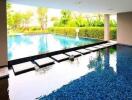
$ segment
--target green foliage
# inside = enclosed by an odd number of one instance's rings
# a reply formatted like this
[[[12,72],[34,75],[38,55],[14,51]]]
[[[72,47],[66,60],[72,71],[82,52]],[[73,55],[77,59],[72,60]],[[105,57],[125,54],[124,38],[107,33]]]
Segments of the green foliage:
[[[32,16],[33,15],[31,11],[28,11],[24,13],[15,12],[11,11],[11,9],[12,5],[9,3],[8,2],[6,8],[7,6],[7,23],[8,31],[16,31],[20,32],[24,30],[29,28],[28,24],[30,23],[30,20]]]
[[[110,30],[110,38],[113,40],[117,39],[117,27],[111,27]]]
[[[71,18],[71,11],[67,10],[61,10],[61,14],[62,14],[60,22],[63,24],[61,25],[66,25]]]
[[[14,30],[20,29],[20,25],[22,21],[22,15],[19,13],[14,13],[7,17],[8,19],[8,24],[11,29]]]
[[[47,8],[39,7],[37,11],[38,17],[38,21],[40,25],[42,30],[46,29],[47,27],[47,15],[48,9]]]
[[[10,10],[11,8],[11,3],[7,2],[6,6],[7,10]]]
[[[80,15],[81,16],[77,16],[76,21],[75,19],[76,27],[85,27],[87,22],[87,20],[85,19]]]
[[[54,33],[56,34],[70,36],[75,37],[76,35],[76,27],[78,27],[80,28],[79,35],[81,37],[89,37],[94,38],[103,39],[104,29],[104,20],[102,16],[101,15],[97,15],[97,17],[92,19],[88,17],[85,17],[81,15],[77,15],[73,17],[72,12],[68,10],[62,10],[61,13],[61,18],[54,17],[51,19],[54,23],[55,24],[53,25],[57,27],[53,27],[47,29],[47,15],[48,9],[46,8],[39,7],[37,11],[38,17],[39,26],[33,26],[35,27],[29,26],[30,20],[33,14],[32,12],[28,11],[24,13],[15,12],[11,11],[11,6],[13,6],[9,3],[7,3],[7,16],[8,30],[12,30],[14,32],[23,32],[26,34],[35,34],[50,33]],[[116,30],[117,22],[114,20],[110,20],[110,25],[111,27],[110,31],[111,35],[111,39],[116,39]]]
[[[28,24],[30,23],[30,19],[32,16],[32,12],[21,13],[15,12],[11,12],[13,13],[7,14],[7,16],[8,20],[7,18],[8,28],[14,31],[21,31],[29,28]]]
[[[110,20],[110,26],[113,27],[117,27],[117,22],[114,20]]]
[[[89,37],[93,38],[102,39],[104,38],[104,28],[102,27],[80,27],[79,36],[80,37]],[[76,28],[77,27],[53,27],[48,29],[50,34],[51,33],[62,35],[70,36],[75,37],[76,35],[76,30],[75,32]],[[111,28],[110,30],[111,34],[111,39],[116,39],[116,26],[115,28]]]
[[[71,11],[69,10],[61,10],[61,18],[58,20],[54,22],[54,26],[58,26],[62,27],[67,26],[67,25],[71,19]]]
[[[30,11],[28,11],[22,14],[20,19],[22,20],[20,24],[21,25],[21,29],[22,31],[29,30],[30,27],[29,26],[30,20],[31,22],[31,18],[33,15],[34,14]]]

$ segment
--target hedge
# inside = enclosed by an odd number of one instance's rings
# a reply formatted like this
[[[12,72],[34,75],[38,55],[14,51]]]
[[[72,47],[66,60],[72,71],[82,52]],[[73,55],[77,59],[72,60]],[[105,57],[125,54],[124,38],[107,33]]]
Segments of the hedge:
[[[78,28],[80,29],[79,33],[79,37],[89,37],[93,38],[102,39],[104,38],[104,27],[80,27],[82,28]],[[53,28],[49,28],[48,31],[50,33],[58,34],[59,35],[63,35],[75,37],[76,35],[76,30],[75,32],[76,28],[77,27],[51,27]],[[112,27],[111,29],[110,27],[110,38],[112,39],[116,39],[116,35],[117,31],[116,32],[117,28],[116,27]]]
[[[41,30],[38,28],[30,28],[29,30],[22,32],[12,32],[7,35],[19,35],[19,33],[22,33],[26,35],[39,34],[43,34],[48,33],[62,35],[73,37],[76,37],[76,27],[53,27],[49,28],[45,30]],[[89,37],[93,38],[102,39],[104,38],[104,27],[81,27],[78,29],[80,29],[79,33],[79,37]],[[115,40],[116,38],[117,28],[115,27],[111,27],[110,30],[110,39]]]

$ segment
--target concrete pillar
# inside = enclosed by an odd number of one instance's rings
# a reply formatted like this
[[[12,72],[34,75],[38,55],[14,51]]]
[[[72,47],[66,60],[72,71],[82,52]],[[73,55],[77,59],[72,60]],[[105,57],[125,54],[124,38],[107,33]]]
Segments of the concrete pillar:
[[[0,0],[0,67],[3,66],[7,65],[8,64],[7,55],[7,26],[6,11],[6,0]]]
[[[117,42],[120,44],[128,45],[132,46],[132,12],[126,12],[124,13],[118,13],[117,16],[117,25],[118,23],[117,27],[118,25],[117,38]]]
[[[109,14],[105,14],[104,17],[104,40],[106,41],[110,40],[110,23],[109,22],[110,18]]]

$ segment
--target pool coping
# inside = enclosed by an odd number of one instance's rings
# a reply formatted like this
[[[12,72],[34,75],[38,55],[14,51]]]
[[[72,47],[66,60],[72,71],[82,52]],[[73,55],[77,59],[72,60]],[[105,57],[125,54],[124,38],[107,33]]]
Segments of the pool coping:
[[[79,49],[82,49],[88,47],[97,45],[109,42],[107,41],[102,41],[100,42],[99,42],[91,44],[81,46],[69,48],[61,50],[49,52],[47,53],[36,55],[28,57],[21,58],[13,60],[8,61],[8,67],[11,68],[12,66],[12,65],[21,63],[29,61],[34,61],[34,60],[46,57],[52,56],[58,54],[67,52],[72,51]]]

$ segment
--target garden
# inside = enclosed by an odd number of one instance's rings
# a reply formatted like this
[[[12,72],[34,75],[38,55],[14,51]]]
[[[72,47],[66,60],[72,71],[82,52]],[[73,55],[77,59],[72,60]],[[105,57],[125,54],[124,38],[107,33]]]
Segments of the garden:
[[[37,8],[36,13],[38,17],[36,17],[38,25],[31,25],[30,23],[33,21],[32,18],[34,16],[33,12],[29,10],[23,13],[19,12],[12,11],[12,4],[7,3],[7,19],[8,35],[17,35],[22,34],[26,35],[41,34],[48,34],[46,33],[57,34],[66,36],[75,37],[76,35],[76,29],[79,29],[79,34],[78,32],[79,37],[88,37],[92,38],[103,39],[104,33],[104,18],[103,14],[95,14],[92,16],[88,15],[90,14],[83,13],[67,10],[61,10],[60,13],[60,17],[51,17],[49,18],[48,12],[48,8],[44,8],[40,7]],[[117,24],[116,20],[112,19],[110,21],[110,38],[113,40],[117,39],[116,38],[117,28]],[[49,19],[53,24],[54,25],[48,26],[46,25],[49,23]]]

